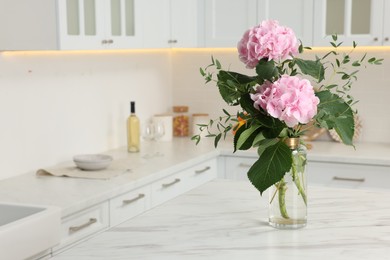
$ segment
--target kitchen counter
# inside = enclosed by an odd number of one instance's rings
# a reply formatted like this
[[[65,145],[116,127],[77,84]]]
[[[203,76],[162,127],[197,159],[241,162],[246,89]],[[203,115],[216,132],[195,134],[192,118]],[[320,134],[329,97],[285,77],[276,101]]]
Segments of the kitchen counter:
[[[127,159],[128,167],[132,171],[108,180],[84,179],[46,176],[36,177],[35,171],[0,181],[0,202],[49,205],[62,207],[62,216],[67,216],[77,211],[111,198],[130,190],[162,178],[168,174],[181,170],[203,161],[220,156],[232,156],[257,157],[256,150],[238,151],[234,154],[231,140],[222,141],[216,151],[211,139],[204,138],[197,146],[188,138],[174,138],[172,142],[162,142],[155,144],[143,143],[141,153],[128,153],[125,147],[105,152],[111,155],[116,159]],[[312,142],[313,147],[308,153],[308,161],[340,162],[349,163],[390,166],[390,144],[366,144],[358,143],[355,150],[342,144],[333,142]],[[160,151],[164,156],[145,159],[145,154]],[[63,162],[63,165],[73,165],[73,161]]]
[[[390,251],[390,205],[388,201],[390,192],[340,189],[313,186],[309,187],[309,214],[307,227],[297,230],[277,230],[267,225],[267,194],[263,197],[247,182],[223,180],[215,180],[182,195],[139,216],[106,231],[52,258],[54,260],[131,259],[268,259],[310,260],[317,259],[389,259]]]

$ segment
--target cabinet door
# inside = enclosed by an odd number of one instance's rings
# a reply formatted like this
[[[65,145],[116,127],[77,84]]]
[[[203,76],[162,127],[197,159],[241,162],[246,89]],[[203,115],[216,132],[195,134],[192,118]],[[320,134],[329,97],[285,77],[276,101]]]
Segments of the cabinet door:
[[[246,31],[257,24],[257,0],[205,0],[204,37],[205,47],[236,47],[238,42]]]
[[[144,48],[165,48],[170,46],[169,39],[170,41],[170,0],[143,0],[145,3],[145,8],[144,13],[142,16],[142,30],[145,32],[143,37],[144,39]]]
[[[58,0],[57,4],[58,10],[59,34],[59,48],[64,50],[69,49],[100,49],[102,39],[104,39],[104,6],[102,6],[103,1],[93,0]]]
[[[169,42],[171,47],[198,47],[198,0],[171,0],[170,7],[171,14],[170,27],[170,37]]]
[[[352,45],[354,41],[362,46],[382,45],[383,39],[382,35],[383,21],[383,14],[384,0],[316,0],[314,3],[314,36],[313,43],[317,46],[329,46],[330,37],[326,37],[337,33],[340,41],[344,42],[344,45]]]
[[[101,40],[103,47],[113,49],[141,48],[143,43],[142,34],[143,34],[141,17],[145,13],[143,0],[107,0],[101,2],[106,4],[104,8],[105,16],[105,21],[104,28],[105,34],[104,39]]]
[[[383,45],[389,46],[390,44],[390,1],[385,1],[384,6],[384,17],[383,40]]]
[[[280,25],[286,26],[293,29],[298,39],[302,41],[305,46],[312,46],[313,14],[313,0],[293,0],[295,1],[287,0],[259,0],[258,5],[258,23],[262,22],[261,21],[270,19],[279,21]]]
[[[253,164],[256,162],[257,158],[253,157],[254,158],[246,157],[226,157],[225,160],[225,178],[229,179],[242,180],[248,180],[247,173]]]

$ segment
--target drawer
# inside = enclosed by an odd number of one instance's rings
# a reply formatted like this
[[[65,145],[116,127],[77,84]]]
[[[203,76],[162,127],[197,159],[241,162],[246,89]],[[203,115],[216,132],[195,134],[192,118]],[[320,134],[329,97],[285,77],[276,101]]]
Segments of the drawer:
[[[390,167],[374,165],[363,165],[342,163],[322,162],[309,162],[307,167],[308,173],[308,184],[313,183],[333,187],[358,188],[385,188],[390,189]]]
[[[152,193],[152,205],[153,207],[173,198],[205,183],[216,178],[217,174],[217,160],[213,159],[189,168],[160,180],[153,183],[151,191]]]
[[[247,173],[252,165],[256,162],[258,158],[240,157],[225,157],[225,178],[229,179],[244,180],[248,180]]]
[[[187,191],[191,189],[195,188],[201,185],[217,178],[217,171],[218,173],[217,164],[217,159],[213,159],[199,164],[183,171],[182,174],[186,183]]]
[[[168,177],[162,179],[162,180],[154,182],[151,187],[152,197],[152,207],[159,205],[164,202],[177,196],[185,192],[186,190],[185,184],[182,176],[181,173],[177,173]]]
[[[81,240],[93,234],[108,228],[109,224],[109,206],[107,202],[88,208],[82,211],[76,213],[64,218],[61,225],[61,240],[59,245],[53,248],[53,252],[57,253],[69,245],[73,243]]]
[[[151,195],[150,186],[147,186],[131,191],[121,195],[110,200],[110,226],[114,226],[127,220],[137,215],[142,213],[151,207]]]

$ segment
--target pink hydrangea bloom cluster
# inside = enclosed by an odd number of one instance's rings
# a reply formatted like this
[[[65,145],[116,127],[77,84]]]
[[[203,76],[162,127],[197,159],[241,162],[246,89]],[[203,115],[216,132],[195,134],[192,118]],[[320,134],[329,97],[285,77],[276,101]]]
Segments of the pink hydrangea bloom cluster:
[[[259,60],[266,58],[269,60],[274,60],[278,61],[287,59],[294,55],[298,54],[299,44],[294,32],[289,27],[280,26],[278,22],[274,20],[266,20],[259,25],[252,28],[245,32],[242,39],[239,42],[237,46],[240,60],[245,63],[247,68],[253,69],[257,65]]]
[[[317,106],[319,103],[319,99],[315,95],[314,90],[311,84],[308,80],[300,78],[296,76],[283,75],[283,76],[273,83],[269,82],[257,87],[256,94],[251,94],[251,98],[254,102],[254,106],[256,109],[260,109],[260,107],[270,114],[272,117],[277,118],[285,122],[288,127],[294,127],[299,123],[304,124],[308,123],[317,113]]]

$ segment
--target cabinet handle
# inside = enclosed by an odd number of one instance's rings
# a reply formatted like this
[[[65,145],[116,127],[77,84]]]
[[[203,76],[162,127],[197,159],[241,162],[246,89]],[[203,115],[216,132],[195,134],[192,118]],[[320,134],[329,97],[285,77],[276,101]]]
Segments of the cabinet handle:
[[[176,178],[175,180],[169,183],[163,184],[162,185],[163,188],[166,188],[171,186],[181,181],[179,178]]]
[[[203,169],[201,170],[195,170],[195,174],[200,174],[205,172],[211,169],[211,167],[207,166]]]
[[[384,41],[389,41],[389,37],[385,37]]]
[[[110,40],[107,40],[108,45],[109,44],[113,44],[114,41],[112,39],[108,39]]]
[[[378,37],[376,37],[372,40],[377,41],[379,40]]]
[[[101,44],[102,43],[103,44],[107,44],[109,42],[106,40],[102,40]]]
[[[245,163],[241,163],[237,166],[245,168],[250,168],[252,165]]]
[[[141,194],[143,193],[140,194],[136,197],[132,199],[123,200],[123,204],[128,205],[126,204],[130,204],[136,201],[145,197],[145,194]]]
[[[76,232],[93,224],[97,222],[97,219],[95,218],[90,218],[89,221],[81,225],[77,226],[73,226],[69,227],[69,232],[71,233]]]
[[[169,45],[170,44],[174,44],[178,42],[177,40],[168,40]]]
[[[333,180],[344,181],[360,182],[365,182],[365,178],[346,178],[334,176],[333,179]]]

